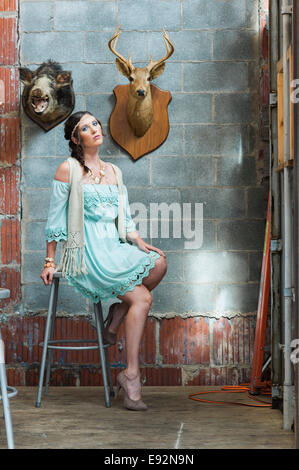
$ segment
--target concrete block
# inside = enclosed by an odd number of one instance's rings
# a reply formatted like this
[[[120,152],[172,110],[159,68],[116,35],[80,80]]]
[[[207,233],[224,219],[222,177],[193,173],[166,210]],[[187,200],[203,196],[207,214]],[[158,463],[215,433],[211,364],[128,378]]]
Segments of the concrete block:
[[[216,249],[216,233],[215,222],[204,220],[202,224],[202,235],[197,235],[196,240],[194,234],[191,238],[189,234],[191,229],[193,233],[199,228],[195,224],[194,220],[186,222],[180,222],[174,221],[172,217],[169,217],[169,222],[164,220],[163,223],[167,223],[169,228],[169,236],[167,237],[163,235],[161,227],[162,221],[160,220],[158,224],[158,232],[156,228],[157,224],[153,221],[151,222],[152,232],[154,236],[156,232],[159,237],[152,237],[152,244],[163,251],[184,250],[189,253],[194,249],[189,247],[191,242],[195,250],[211,250]],[[180,231],[176,231],[180,228]],[[201,244],[201,247],[197,246]]]
[[[88,62],[104,62],[115,63],[116,58],[114,54],[113,55],[108,46],[108,42],[113,35],[113,31],[103,31],[99,32],[86,32],[85,37],[85,60]],[[119,46],[117,43],[117,49]]]
[[[154,189],[150,188],[148,189],[128,188],[128,196],[130,205],[131,215],[136,225],[136,228],[140,235],[143,239],[147,238],[151,244],[150,237],[152,236],[151,227],[151,220],[154,218],[161,218],[161,214],[157,214],[154,210],[156,204],[161,204],[162,202],[170,206],[174,202],[179,203],[180,199],[180,194],[178,190],[174,189]],[[154,236],[156,237],[158,230],[160,230],[160,222],[159,220]],[[168,226],[172,226],[172,222],[169,223],[164,221]],[[172,212],[170,212],[170,216],[172,216]],[[153,241],[157,241],[154,237]]]
[[[214,311],[216,306],[216,290],[214,285],[208,284],[202,285],[198,284],[168,283],[162,281],[155,289],[153,293],[153,303],[151,309],[152,312],[161,313],[169,313],[171,312],[181,314],[189,312],[200,313],[205,313]]]
[[[218,248],[221,249],[248,250],[262,250],[263,248],[265,229],[265,222],[260,220],[240,220],[236,221],[227,221],[219,222],[218,227],[217,239],[218,241]]]
[[[99,119],[103,125],[108,125],[111,113],[114,108],[115,104],[115,99],[114,94],[91,94],[86,96],[86,109]]]
[[[242,93],[238,94],[220,94],[215,96],[215,123],[250,123],[254,120],[255,116],[254,114],[255,110],[255,97],[251,94]]]
[[[259,283],[254,284],[234,285],[221,285],[218,287],[217,304],[217,312],[222,313],[230,311],[230,312],[243,313],[255,312],[257,309],[258,303],[259,287]]]
[[[24,246],[25,250],[44,250],[46,247],[46,243],[44,233],[46,225],[46,222],[37,222],[31,221],[23,225],[23,234]],[[42,215],[48,216],[48,213]]]
[[[72,31],[109,30],[113,31],[116,27],[116,9],[115,2],[109,2],[105,1],[97,2],[85,0],[83,1],[64,1],[60,0],[54,2],[55,8],[55,13],[54,20],[55,30]]]
[[[33,252],[29,253],[24,253],[23,258],[22,281],[23,284],[32,283],[36,283],[43,282],[40,277],[43,269],[44,260],[45,254],[43,253],[36,253]]]
[[[78,63],[76,64],[67,64],[63,66],[67,70],[72,70],[73,86],[75,93],[104,93],[111,92],[117,83],[116,79],[117,75],[116,67],[112,64],[96,64]]]
[[[107,125],[103,125],[103,130],[106,134],[103,139],[103,143],[101,147],[100,148],[100,154],[103,158],[104,156],[104,161],[111,156],[118,155],[120,147],[118,145],[112,138],[110,135],[109,131],[109,127]]]
[[[259,187],[255,188],[248,188],[248,217],[257,218],[263,218],[265,219],[267,214],[268,194],[264,187]]]
[[[83,60],[83,33],[77,32],[46,32],[44,33],[29,33],[23,36],[21,51],[22,63],[33,63],[38,64],[43,62],[48,59],[49,52],[52,60],[59,62],[68,62],[72,57],[72,61],[79,61]]]
[[[247,153],[248,143],[248,134],[246,126],[232,125],[234,126],[205,125],[191,126],[185,126],[185,155],[216,155],[241,156]]]
[[[73,113],[80,111],[85,111],[86,109],[85,96],[84,94],[80,94],[75,92],[75,104],[74,108],[72,112]]]
[[[205,63],[198,63],[200,64],[188,63],[183,63],[183,88],[185,92],[204,91],[241,91],[247,89],[247,67],[245,63],[223,62],[215,62]]]
[[[183,29],[218,29],[243,28],[247,26],[247,9],[246,0],[234,0],[230,1],[222,0],[210,0],[208,4],[205,0],[184,0],[183,5]]]
[[[137,62],[148,62],[150,57],[149,57],[147,36],[147,32],[135,31],[122,31],[117,43],[117,47],[116,49],[121,55],[127,59],[129,59],[130,54],[132,53],[132,63],[134,64]],[[115,62],[116,57],[109,49],[107,44],[108,50],[110,54],[110,60],[114,60],[112,61]],[[121,30],[126,28],[122,26]]]
[[[258,31],[260,16],[258,13],[261,6],[259,2],[259,0],[247,0],[247,26],[249,29],[253,29],[256,31]]]
[[[46,157],[42,158],[27,158],[23,160],[23,186],[27,188],[49,188],[53,179],[55,174],[58,167],[65,159],[61,158],[49,158]]]
[[[204,157],[164,157],[163,159],[153,158],[152,161],[152,185],[156,187],[157,186],[171,187],[172,186],[178,187],[191,186],[206,186],[214,184],[214,170],[213,159]],[[180,175],[179,180],[176,178],[168,178],[173,173],[175,167],[175,176]]]
[[[130,203],[137,202],[143,204],[147,209],[149,215],[150,211],[150,204],[157,203],[157,204],[162,203],[170,204],[174,202],[180,203],[180,191],[177,189],[172,189],[164,188],[166,189],[154,188],[134,188],[134,186],[138,184],[138,180],[134,183],[133,179],[129,185],[127,186]]]
[[[65,284],[61,284],[59,290],[57,313],[62,312],[79,314],[80,313],[87,313],[86,299],[73,288]],[[25,285],[23,298],[25,310],[34,312],[43,309],[47,310],[48,306],[50,291],[50,286],[45,286],[41,278],[39,284]]]
[[[140,0],[137,2],[134,0],[128,0],[125,2],[119,2],[118,19],[120,24],[122,24],[122,28],[128,30],[132,29],[133,30],[162,30],[163,26],[168,31],[180,29],[180,0],[164,0],[160,2],[153,0]]]
[[[149,155],[154,156],[170,156],[170,155],[174,156],[178,156],[182,155],[183,151],[183,126],[179,125],[170,125],[169,132],[167,138],[162,145],[155,150]]]
[[[239,30],[217,31],[214,33],[213,54],[213,58],[216,60],[243,60],[254,59],[257,57],[258,35],[256,31],[252,31],[245,29],[247,30]]]
[[[169,105],[169,115],[170,123],[210,123],[212,120],[212,95],[207,93],[203,94],[175,93],[172,98],[172,100]]]
[[[169,59],[169,61],[173,60],[178,61],[182,60],[184,61],[191,60],[195,61],[200,60],[211,60],[212,58],[211,51],[212,33],[205,31],[195,31],[181,30],[183,31],[172,32],[168,34],[170,40],[174,47],[174,53]],[[149,32],[149,53],[153,55],[153,59],[156,60],[165,56],[166,50],[162,32]],[[167,67],[169,63],[167,61]]]
[[[240,186],[248,186],[256,184],[256,161],[254,157],[243,157],[239,158],[233,157],[223,157],[221,158],[217,158],[217,185]]]
[[[36,190],[31,190],[26,188],[22,193],[23,220],[27,221],[31,220],[40,219],[46,218],[47,216],[50,200],[50,189]]]
[[[261,278],[261,273],[263,256],[263,252],[252,252],[254,253],[249,253],[249,281],[255,281],[259,282]]]
[[[50,131],[46,132],[38,126],[36,125],[34,126],[28,126],[24,127],[23,152],[23,156],[51,156],[55,155],[55,129],[51,129]]]
[[[166,282],[176,282],[183,281],[183,265],[182,254],[180,253],[167,253],[166,255],[167,267],[168,265],[166,274],[163,279]]]
[[[230,282],[248,282],[248,257],[247,253],[217,252],[212,252],[188,253],[188,252],[184,254],[184,269],[186,281],[191,282],[209,283]]]
[[[23,288],[23,294],[22,298],[23,298],[24,307],[25,311],[29,311],[36,312],[41,309],[46,310],[48,309],[49,298],[50,292],[49,286],[45,286],[40,278],[40,283],[31,285],[25,285]]]
[[[258,85],[259,73],[259,66],[256,60],[251,62],[248,62],[248,87],[254,91]]]
[[[109,160],[110,162],[115,164],[121,169],[123,176],[123,182],[127,187],[132,186],[141,186],[139,187],[149,186],[150,182],[150,158],[146,156],[141,158],[136,161],[132,161],[132,159],[125,158],[121,157],[120,158],[112,156]]]
[[[163,90],[167,90],[171,92],[177,92],[181,91],[181,65],[177,63],[166,62],[165,70],[162,75],[161,75],[151,82]]]
[[[26,32],[43,31],[52,31],[52,2],[48,1],[49,2],[22,2],[20,5],[20,24],[22,31]]]
[[[206,189],[196,188],[181,190],[182,196],[182,203],[187,202],[195,203],[195,202],[204,204],[203,209],[203,219],[211,218],[209,219],[244,217],[245,215],[245,197],[243,189],[220,188],[208,188]],[[228,222],[229,225],[232,222]]]
[[[56,127],[56,155],[58,156],[62,156],[66,158],[68,158],[71,154],[71,150],[70,152],[68,141],[64,137],[64,127],[65,126],[61,125]]]

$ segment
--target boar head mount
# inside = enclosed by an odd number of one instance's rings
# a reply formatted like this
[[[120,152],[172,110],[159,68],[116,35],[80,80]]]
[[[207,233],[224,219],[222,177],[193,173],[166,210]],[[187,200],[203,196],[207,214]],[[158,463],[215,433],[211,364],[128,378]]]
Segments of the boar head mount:
[[[24,85],[22,96],[22,105],[27,115],[35,122],[46,131],[48,131],[60,123],[70,115],[74,107],[75,101],[75,97],[72,85],[71,71],[63,71],[62,67],[56,62],[49,60],[50,61],[42,63],[33,73],[29,68],[20,67],[20,78]]]

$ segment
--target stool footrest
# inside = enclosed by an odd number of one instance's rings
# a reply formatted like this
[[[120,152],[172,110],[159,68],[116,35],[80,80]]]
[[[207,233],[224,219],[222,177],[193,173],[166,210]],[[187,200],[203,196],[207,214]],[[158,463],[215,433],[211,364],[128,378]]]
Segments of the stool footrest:
[[[8,398],[11,398],[17,395],[18,393],[17,389],[13,387],[9,386],[7,386],[8,394],[7,393]],[[0,395],[0,400],[2,400],[2,395]]]
[[[67,350],[94,350],[98,349],[98,342],[97,340],[87,339],[61,339],[59,340],[49,340],[48,343],[47,347],[50,349]],[[55,346],[55,344],[59,344],[60,343],[97,343],[97,345],[95,346],[64,346],[58,345],[60,346]],[[40,348],[44,346],[44,341],[39,344]],[[104,344],[103,347],[109,347],[109,344]]]

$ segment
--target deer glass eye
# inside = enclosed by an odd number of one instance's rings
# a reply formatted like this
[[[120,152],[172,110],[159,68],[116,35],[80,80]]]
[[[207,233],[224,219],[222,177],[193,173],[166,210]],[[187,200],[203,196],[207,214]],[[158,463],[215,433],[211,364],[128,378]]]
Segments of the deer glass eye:
[[[147,81],[150,81],[151,79],[151,77],[149,75],[147,78]]]
[[[129,81],[133,82],[131,81],[133,81],[133,77],[130,76],[129,79]]]

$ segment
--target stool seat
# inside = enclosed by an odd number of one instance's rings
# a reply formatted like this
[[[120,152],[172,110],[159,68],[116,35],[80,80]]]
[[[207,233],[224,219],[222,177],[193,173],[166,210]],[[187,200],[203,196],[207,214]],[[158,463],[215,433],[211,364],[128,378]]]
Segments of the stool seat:
[[[111,370],[108,353],[108,348],[111,344],[104,344],[103,338],[104,324],[101,301],[93,304],[96,324],[97,339],[54,339],[54,331],[60,278],[62,278],[62,272],[56,271],[53,275],[53,280],[51,285],[44,341],[39,344],[43,349],[40,372],[36,407],[40,408],[46,361],[47,359],[47,366],[45,386],[45,395],[47,395],[48,391],[53,350],[83,350],[98,349],[100,354],[101,366],[105,395],[105,403],[106,407],[110,407],[110,396],[114,396],[114,392],[111,374]],[[78,344],[81,343],[96,343],[96,345],[90,346],[64,346],[70,343]],[[108,386],[107,374],[110,382]]]
[[[5,288],[0,288],[0,299],[2,299],[9,298],[10,296],[10,290]]]

